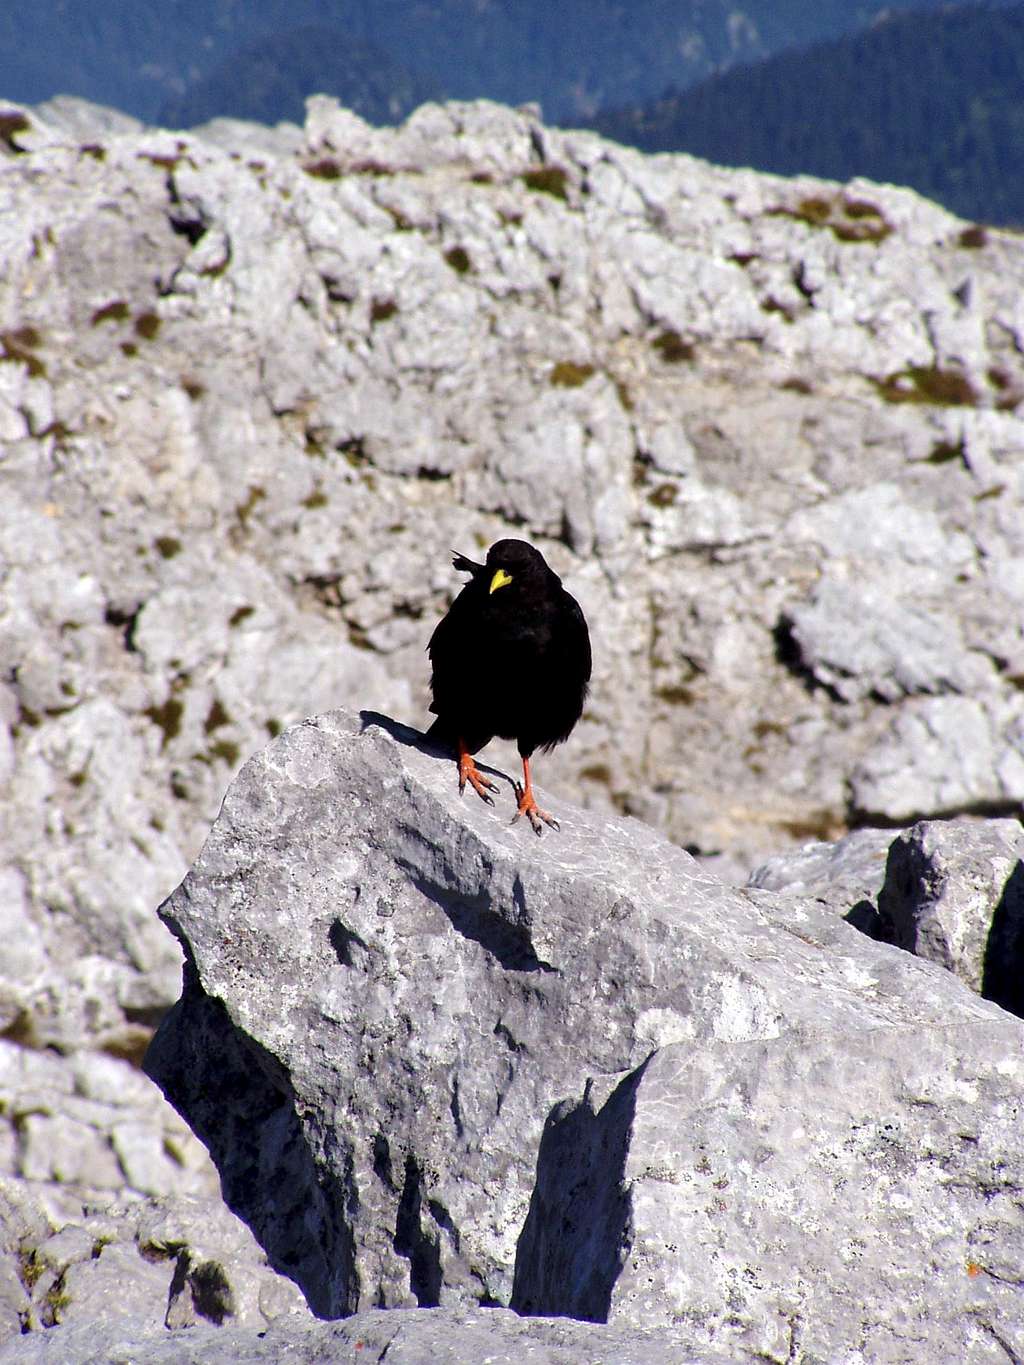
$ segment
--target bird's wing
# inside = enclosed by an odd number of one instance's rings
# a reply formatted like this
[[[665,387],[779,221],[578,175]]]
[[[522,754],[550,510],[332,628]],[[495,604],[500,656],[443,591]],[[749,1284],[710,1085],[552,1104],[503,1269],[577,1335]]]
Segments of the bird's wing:
[[[574,656],[580,660],[583,682],[589,682],[592,670],[592,656],[589,630],[583,612],[575,598],[565,591],[564,598],[566,633],[573,642],[572,647]]]

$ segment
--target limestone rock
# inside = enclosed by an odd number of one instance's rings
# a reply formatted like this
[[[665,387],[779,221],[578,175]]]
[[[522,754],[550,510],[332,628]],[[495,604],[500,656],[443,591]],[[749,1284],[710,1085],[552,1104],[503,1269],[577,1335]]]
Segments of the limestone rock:
[[[923,822],[897,836],[890,851],[884,884],[878,898],[879,917],[890,941],[953,972],[972,989],[1018,1014],[1024,1014],[1024,831],[1018,821],[1003,820],[982,822]]]
[[[320,1315],[336,1316],[370,1307],[510,1305],[528,1313],[565,1314],[638,1327],[678,1325],[692,1353],[882,1361],[942,1356],[985,1361],[992,1340],[1013,1339],[1024,1325],[1020,1278],[1022,1024],[934,966],[865,936],[811,898],[731,890],[639,822],[593,815],[549,795],[563,829],[540,840],[506,821],[511,795],[494,809],[458,797],[451,762],[419,745],[417,733],[380,716],[333,713],[290,729],[243,768],[196,865],[160,913],[185,950],[185,991],[152,1046],[146,1065],[212,1149],[228,1197]]]
[[[422,107],[400,129],[373,128],[321,97],[300,130],[223,122],[186,133],[148,128],[75,100],[35,108],[0,164],[0,618],[0,923],[19,947],[0,963],[0,1028],[40,1046],[138,1052],[174,994],[175,960],[148,915],[193,859],[242,760],[284,726],[338,703],[382,708],[416,721],[427,707],[426,640],[457,586],[449,551],[473,552],[511,530],[535,538],[589,614],[595,646],[594,696],[571,743],[551,756],[544,775],[590,807],[640,815],[738,880],[783,846],[842,836],[851,822],[909,820],[970,809],[1009,814],[1024,800],[1024,518],[1024,316],[1024,247],[1012,233],[976,233],[906,190],[721,170],[684,156],[652,157],[485,102]]]
[[[591,135],[545,128],[538,113],[484,103],[424,107],[400,129],[372,129],[327,99],[312,102],[306,127],[269,130],[222,122],[186,134],[152,129],[75,100],[25,111],[27,126],[0,155],[0,1178],[15,1180],[43,1226],[10,1208],[1,1214],[0,1323],[53,1318],[55,1302],[73,1316],[140,1259],[125,1201],[211,1199],[217,1180],[194,1139],[122,1059],[138,1058],[178,988],[178,954],[151,908],[180,883],[244,758],[292,723],[339,703],[425,716],[427,670],[422,652],[433,624],[457,587],[449,552],[470,553],[512,530],[538,542],[587,610],[595,643],[595,686],[571,743],[540,769],[560,799],[580,798],[594,811],[639,814],[740,882],[769,852],[837,837],[854,821],[1018,812],[1024,799],[1024,249],[1013,233],[976,233],[906,190],[720,170],[686,157],[647,157]],[[522,1121],[510,1165],[491,1181],[497,1228],[479,1230],[470,1216],[465,1251],[451,1252],[431,1142],[361,1156],[369,1219],[403,1213],[364,1280],[392,1303],[430,1296],[442,1261],[444,1295],[508,1297],[515,1278],[509,1226],[522,1227],[539,1181],[522,1154],[522,1131],[540,1131],[560,1100],[569,1131],[600,1132],[602,1086],[645,1098],[666,1081],[680,1002],[641,1005],[605,1049],[615,1056],[574,1067],[549,1083],[515,1081],[508,1114]],[[261,1160],[292,1172],[255,1220],[261,1235],[308,1210],[326,1240],[288,1239],[278,1262],[331,1305],[355,1294],[351,1247],[313,1164],[291,1160],[302,1149],[275,1063],[227,1051],[222,1085],[262,1113],[272,1161],[250,1130],[235,1132],[239,1166],[258,1180]],[[879,933],[873,853],[857,844],[812,855],[740,898],[759,922],[815,925],[834,956],[846,915]],[[683,1020],[703,1018],[715,1045],[768,1041],[766,1018],[796,1029],[808,1000],[723,954]],[[226,1274],[235,1304],[268,1320],[291,1283],[194,1235],[188,1250],[157,1264],[185,1323],[227,1299],[214,1264]],[[491,948],[532,968],[515,978],[555,991],[545,936],[503,930]],[[848,980],[864,981],[860,953],[875,951],[880,974],[923,1009],[921,968],[858,940]],[[952,959],[975,985],[983,929],[942,931]],[[363,972],[361,943],[337,930],[328,972]],[[514,990],[502,1020],[523,1016],[535,1051],[550,1028]],[[494,1096],[526,1065],[500,1032]],[[78,1256],[91,1234],[83,1204],[110,1219],[102,1254]],[[493,1118],[467,1078],[457,1111]],[[808,1046],[825,1075],[843,1080],[841,1060]],[[763,1328],[766,1349],[788,1353],[783,1327]],[[798,1058],[774,1052],[765,1072],[786,1076]],[[211,1037],[228,1026],[192,993]],[[21,1259],[49,1244],[31,1287]],[[606,1220],[617,1217],[616,1192],[597,1191]],[[998,1275],[1001,1232],[982,1233]],[[720,1073],[746,1085],[735,1058],[720,1057]],[[649,1077],[626,1081],[656,1047]]]
[[[736,1358],[715,1350],[697,1353],[687,1349],[688,1333],[682,1328],[643,1329],[598,1325],[561,1319],[522,1318],[505,1309],[414,1309],[396,1313],[369,1310],[337,1323],[273,1324],[264,1331],[197,1326],[182,1332],[147,1332],[143,1327],[109,1323],[57,1328],[0,1345],[1,1365],[128,1365],[143,1359],[150,1365],[278,1365],[359,1365],[386,1360],[394,1365],[478,1365],[485,1360],[493,1365],[581,1365],[703,1365]]]
[[[20,1334],[49,1334],[56,1326],[73,1329],[120,1317],[136,1333],[193,1326],[199,1323],[262,1329],[277,1319],[306,1323],[312,1320],[297,1286],[271,1269],[249,1230],[213,1196],[131,1201],[103,1208],[80,1206],[77,1216],[52,1233],[47,1225],[60,1220],[51,1212],[29,1226],[6,1205],[0,1188],[0,1215],[9,1250],[0,1255],[0,1302],[9,1319],[0,1318],[0,1342]],[[25,1188],[12,1183],[12,1193]]]
[[[795,896],[812,896],[847,909],[858,899],[876,897],[884,879],[887,854],[894,837],[892,831],[876,829],[860,829],[833,843],[815,842],[803,845],[800,849],[777,855],[759,866],[750,876],[747,887],[777,892],[784,890]]]
[[[221,1202],[219,1180],[202,1145],[138,1069],[121,1059],[81,1050],[66,1058],[0,1040],[0,1342],[24,1332],[50,1331],[57,1324],[90,1324],[120,1315],[136,1330],[200,1320],[262,1326],[282,1315],[309,1316],[299,1289],[272,1269],[249,1231]]]
[[[887,859],[893,838],[892,831],[866,828],[855,831],[834,843],[815,841],[767,860],[752,872],[747,883],[748,891],[785,892],[788,897],[809,897],[874,938],[889,942],[891,938],[881,927],[876,902],[885,878]]]

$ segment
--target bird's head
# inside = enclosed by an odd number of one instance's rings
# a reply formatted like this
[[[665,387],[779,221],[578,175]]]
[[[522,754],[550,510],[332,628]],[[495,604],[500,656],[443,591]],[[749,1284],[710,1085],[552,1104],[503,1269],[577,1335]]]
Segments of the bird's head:
[[[511,585],[524,586],[528,583],[554,576],[539,551],[525,541],[514,539],[503,539],[493,544],[487,554],[484,575],[489,595]]]

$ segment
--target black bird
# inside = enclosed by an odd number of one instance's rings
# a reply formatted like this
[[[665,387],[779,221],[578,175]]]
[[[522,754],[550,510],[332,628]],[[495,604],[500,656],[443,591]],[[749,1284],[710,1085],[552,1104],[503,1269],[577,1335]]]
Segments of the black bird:
[[[495,785],[480,773],[471,757],[495,736],[516,741],[523,766],[523,783],[515,785],[518,804],[516,819],[525,814],[536,833],[541,834],[541,821],[558,828],[557,821],[537,806],[531,784],[530,758],[538,747],[548,751],[568,737],[580,717],[588,690],[592,662],[589,632],[581,608],[535,548],[522,540],[504,538],[491,546],[482,565],[456,552],[453,567],[472,575],[432,634],[428,647],[432,668],[432,710],[437,716],[426,737],[450,746],[458,753],[459,788],[463,792],[467,781],[489,805]]]

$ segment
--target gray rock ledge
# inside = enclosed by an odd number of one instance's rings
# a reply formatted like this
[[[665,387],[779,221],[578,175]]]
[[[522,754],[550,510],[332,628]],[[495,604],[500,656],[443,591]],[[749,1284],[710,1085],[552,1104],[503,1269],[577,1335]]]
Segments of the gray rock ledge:
[[[395,1312],[371,1310],[337,1323],[275,1324],[264,1333],[233,1327],[197,1327],[173,1333],[144,1332],[114,1323],[53,1331],[16,1340],[0,1348],[0,1365],[140,1365],[271,1365],[374,1365],[386,1358],[388,1365],[535,1365],[702,1365],[734,1359],[717,1351],[695,1354],[687,1349],[685,1329],[610,1327],[559,1319],[525,1319],[503,1309],[442,1310]]]

